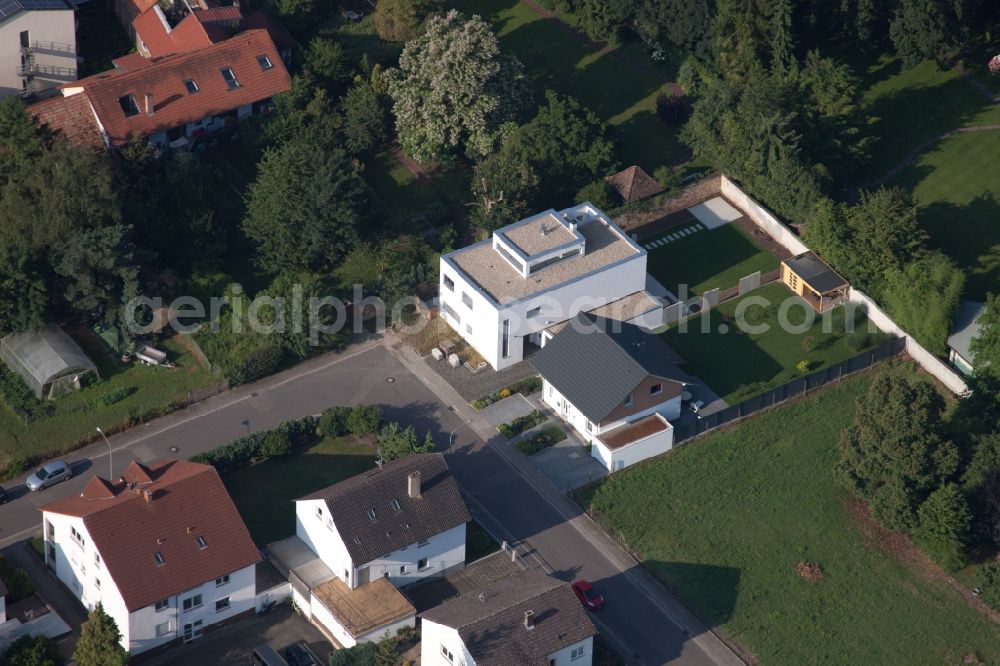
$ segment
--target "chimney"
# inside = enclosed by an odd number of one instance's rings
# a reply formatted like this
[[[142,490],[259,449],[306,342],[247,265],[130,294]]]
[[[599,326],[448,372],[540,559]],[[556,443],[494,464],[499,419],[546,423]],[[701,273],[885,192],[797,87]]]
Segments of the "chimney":
[[[151,503],[153,499],[153,492],[154,491],[146,489],[148,490],[143,491],[143,495],[147,504]]]
[[[421,497],[421,471],[414,471],[408,475],[408,496],[412,499],[416,499]]]
[[[146,115],[150,117],[154,117],[154,106],[153,97],[152,93],[147,92],[145,95],[145,107]]]
[[[535,626],[534,619],[534,614],[532,610],[527,610],[524,614],[524,625],[527,630],[533,630]]]

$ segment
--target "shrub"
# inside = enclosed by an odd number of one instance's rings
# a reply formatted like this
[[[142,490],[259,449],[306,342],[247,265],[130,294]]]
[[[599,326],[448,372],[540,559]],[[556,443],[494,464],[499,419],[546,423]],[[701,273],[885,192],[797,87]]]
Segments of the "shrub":
[[[318,429],[321,434],[331,437],[338,437],[346,435],[350,432],[348,422],[352,412],[352,408],[348,406],[334,406],[324,411],[321,416],[318,423]]]
[[[279,430],[272,430],[265,435],[262,440],[259,449],[259,455],[267,457],[275,457],[287,455],[291,452],[292,446],[290,437],[287,432]]]
[[[539,452],[565,439],[566,437],[565,432],[557,426],[551,426],[529,438],[517,442],[515,446],[523,455],[530,456]]]
[[[376,652],[376,647],[373,642],[368,641],[349,648],[335,650],[331,653],[329,662],[330,666],[373,666]]]
[[[35,592],[35,587],[33,582],[25,570],[19,568],[15,569],[11,568],[4,571],[3,578],[7,586],[7,604],[14,603],[32,596]]]
[[[536,409],[527,415],[516,418],[512,422],[498,426],[498,430],[505,438],[510,439],[544,422],[547,418],[544,413]]]
[[[520,393],[525,396],[530,395],[542,389],[542,379],[538,376],[531,376],[510,385],[488,396],[474,400],[470,403],[473,408],[477,410],[481,410],[515,393]]]
[[[64,662],[58,652],[58,648],[54,640],[44,635],[33,636],[29,635],[24,635],[11,643],[0,661],[5,666],[61,666]]]
[[[381,408],[377,405],[359,405],[353,408],[347,420],[347,424],[351,433],[357,436],[360,436],[377,433],[382,422],[382,413]]]
[[[979,589],[980,597],[987,603],[995,609],[1000,610],[1000,562],[995,561],[984,565],[975,573],[974,582],[975,586]]]
[[[811,363],[808,359],[799,361],[796,365],[796,368],[799,373],[808,373],[811,367]]]
[[[814,336],[809,335],[802,338],[801,343],[801,347],[803,351],[808,354],[813,352],[816,347],[816,341]]]
[[[103,405],[109,406],[125,399],[135,391],[135,387],[119,387],[101,396],[100,400]]]
[[[30,414],[34,414],[43,411],[43,403],[36,398],[21,376],[8,369],[6,365],[0,362],[0,391],[3,395],[4,400],[13,408],[18,408]]]
[[[925,551],[944,568],[950,571],[956,571],[966,563],[965,543],[968,537],[971,520],[971,512],[962,490],[955,483],[948,483],[929,495],[918,509],[918,525],[914,532],[914,538]]]
[[[675,93],[670,93],[660,92],[656,98],[656,112],[659,119],[666,124],[673,126],[680,126],[686,121],[688,114],[688,109],[683,97]]]
[[[501,399],[505,399],[511,396],[511,392],[509,388],[504,388],[499,391],[499,396]]]
[[[212,465],[222,470],[233,469],[244,465],[254,458],[276,455],[284,455],[291,451],[292,447],[306,443],[315,437],[318,422],[312,417],[307,417],[298,420],[286,421],[273,429],[250,433],[209,451],[192,457],[191,461]]]

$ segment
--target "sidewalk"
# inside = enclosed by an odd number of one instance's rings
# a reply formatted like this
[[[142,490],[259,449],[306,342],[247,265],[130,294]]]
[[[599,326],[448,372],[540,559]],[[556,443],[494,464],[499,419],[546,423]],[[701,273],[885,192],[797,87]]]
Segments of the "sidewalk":
[[[461,398],[448,384],[422,362],[410,348],[397,339],[389,338],[386,343],[404,366],[421,380],[509,465],[517,471],[560,515],[567,524],[571,526],[598,550],[619,573],[632,581],[669,619],[718,664],[740,664],[744,663],[723,640],[713,633],[664,588],[653,576],[613,540],[588,516],[523,456],[508,446],[487,421]],[[610,635],[616,648],[623,655],[629,655],[628,647],[615,636]],[[551,566],[546,565],[546,571],[552,572]]]

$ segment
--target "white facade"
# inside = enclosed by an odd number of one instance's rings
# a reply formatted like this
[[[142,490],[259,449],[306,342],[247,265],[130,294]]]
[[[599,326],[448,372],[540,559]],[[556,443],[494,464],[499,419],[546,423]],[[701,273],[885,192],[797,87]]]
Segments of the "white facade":
[[[255,604],[255,565],[235,571],[220,579],[208,581],[197,587],[172,596],[144,608],[129,612],[115,582],[104,567],[102,559],[87,530],[82,518],[43,512],[46,563],[89,610],[100,602],[105,610],[115,621],[122,634],[122,645],[134,655],[177,639],[194,640],[207,627],[253,609]],[[185,611],[185,599],[189,607]]]
[[[566,422],[588,441],[591,441],[600,434],[655,413],[662,415],[668,421],[675,420],[680,416],[682,399],[680,395],[655,405],[645,410],[630,415],[626,418],[602,425],[598,423],[592,423],[550,383],[543,376],[542,400],[548,405]]]
[[[424,619],[421,628],[421,657],[420,662],[422,666],[475,666],[476,662],[469,652],[456,629]],[[547,656],[548,663],[552,666],[591,666],[593,658],[593,637],[588,637],[582,641],[566,647]]]
[[[349,588],[354,589],[368,581],[387,575],[394,586],[401,587],[431,576],[439,576],[450,569],[464,565],[465,559],[466,527],[464,523],[432,537],[420,544],[414,543],[392,553],[359,566],[354,566],[349,553],[329,514],[325,499],[296,501],[296,534]]]
[[[31,93],[37,94],[64,83],[76,80],[78,72],[75,11],[68,7],[64,9],[46,10],[21,9],[5,20],[0,20],[0,99],[14,94]]]
[[[672,449],[674,440],[674,429],[670,423],[666,422],[667,429],[659,432],[616,449],[610,449],[598,436],[592,440],[591,455],[610,472],[614,472],[641,461],[667,452]]]
[[[598,209],[587,203],[560,212],[550,211],[541,214],[552,220],[562,220],[572,234],[579,235],[574,224],[568,221],[586,214],[595,220],[590,224],[606,224],[618,237],[618,242],[630,245],[632,253],[618,261],[581,273],[548,288],[531,291],[520,297],[499,302],[477,284],[455,261],[455,255],[477,246],[492,246],[500,261],[509,262],[500,251],[514,250],[503,238],[506,229],[532,223],[536,216],[496,231],[492,238],[441,257],[439,295],[441,317],[498,371],[523,360],[525,340],[540,346],[544,343],[540,332],[553,325],[568,320],[580,312],[591,310],[645,289],[646,279],[646,253]],[[511,279],[530,281],[534,278],[525,275],[531,262],[537,263],[549,261],[551,252],[542,252],[530,258],[519,252],[515,262],[524,259],[520,273],[511,265]],[[578,242],[572,241],[556,250],[578,251]]]

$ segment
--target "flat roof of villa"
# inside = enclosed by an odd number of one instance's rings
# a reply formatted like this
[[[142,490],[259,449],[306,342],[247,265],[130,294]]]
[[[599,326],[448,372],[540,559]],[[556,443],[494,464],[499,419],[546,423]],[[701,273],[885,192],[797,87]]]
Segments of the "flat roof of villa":
[[[670,426],[664,419],[657,414],[653,414],[632,423],[615,428],[598,436],[608,449],[613,450],[619,449],[663,431],[667,430]]]
[[[658,308],[662,308],[663,304],[652,296],[648,291],[639,291],[624,297],[588,311],[589,314],[613,320],[626,322],[634,318],[647,313]],[[569,323],[568,320],[550,326],[547,330],[554,335],[561,331]]]
[[[357,637],[416,614],[416,610],[406,597],[386,578],[382,577],[353,589],[348,588],[339,578],[335,577],[316,586],[312,591],[317,600],[322,604],[353,637]]]
[[[498,232],[527,256],[531,257],[578,240],[576,236],[550,211],[523,221]]]
[[[577,231],[583,235],[586,245],[584,254],[569,258],[547,267],[525,279],[504,259],[492,248],[492,238],[453,252],[445,257],[469,279],[499,304],[505,304],[547,290],[643,252],[641,248],[631,242],[617,227],[613,228],[598,217],[579,224]]]

